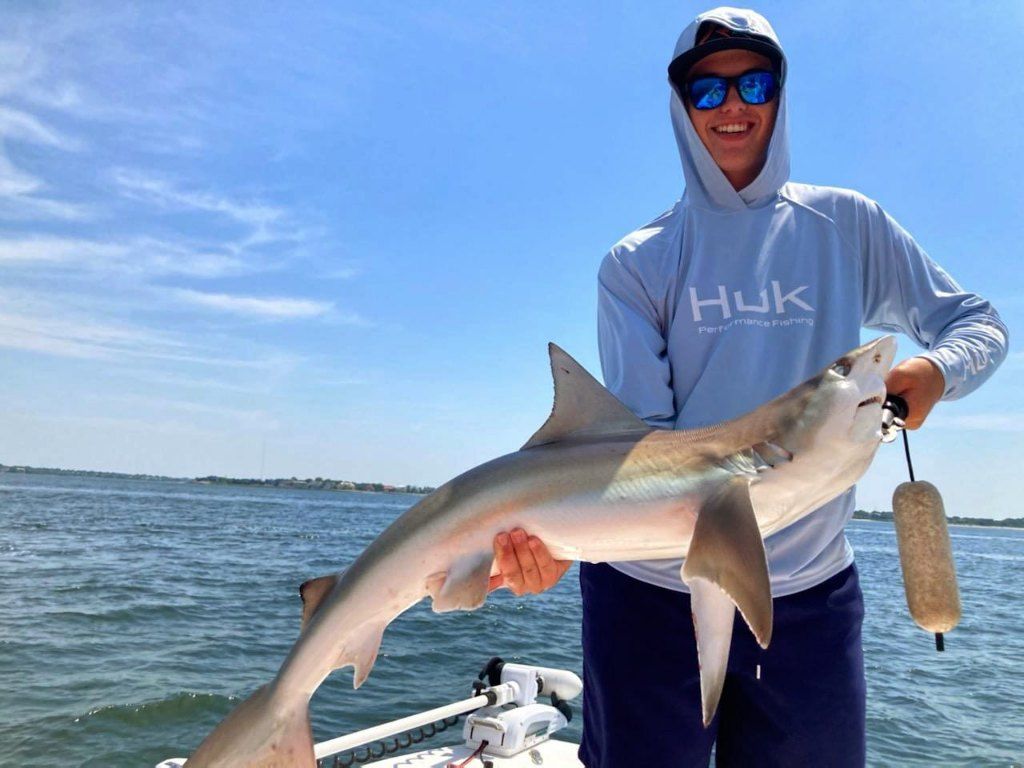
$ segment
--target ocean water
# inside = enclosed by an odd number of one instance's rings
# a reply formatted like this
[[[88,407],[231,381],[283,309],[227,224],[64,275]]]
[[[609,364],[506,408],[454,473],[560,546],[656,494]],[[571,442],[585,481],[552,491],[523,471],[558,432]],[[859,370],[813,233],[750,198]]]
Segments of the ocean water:
[[[0,766],[151,766],[168,757],[187,755],[242,695],[270,679],[297,636],[300,612],[297,586],[308,578],[336,571],[352,560],[386,525],[418,499],[407,495],[298,491],[56,476],[0,474]],[[1024,760],[1024,531],[959,527],[952,529],[964,610],[962,625],[947,636],[947,652],[935,653],[932,637],[915,627],[906,610],[893,529],[882,523],[853,523],[848,531],[857,552],[867,611],[864,634],[867,665],[869,765],[876,766],[1012,766]],[[543,596],[519,599],[502,590],[477,612],[435,615],[423,603],[399,618],[386,632],[377,666],[362,689],[353,692],[349,670],[336,673],[317,692],[312,706],[315,737],[320,740],[465,697],[479,668],[491,655],[580,671],[579,604],[574,571]],[[578,740],[578,718],[562,737]]]

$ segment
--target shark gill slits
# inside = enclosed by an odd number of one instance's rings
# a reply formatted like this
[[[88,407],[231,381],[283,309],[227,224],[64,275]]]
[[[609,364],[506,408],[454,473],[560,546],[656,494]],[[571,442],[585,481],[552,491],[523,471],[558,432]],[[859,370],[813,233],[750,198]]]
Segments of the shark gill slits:
[[[765,441],[752,446],[752,450],[758,458],[770,467],[774,468],[778,463],[792,461],[793,457],[792,453],[783,447],[773,442]]]

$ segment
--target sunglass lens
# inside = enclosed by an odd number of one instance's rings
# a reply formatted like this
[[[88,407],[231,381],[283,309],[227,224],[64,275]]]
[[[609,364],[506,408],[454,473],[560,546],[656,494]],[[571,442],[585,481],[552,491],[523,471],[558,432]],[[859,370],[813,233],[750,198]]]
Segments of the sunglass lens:
[[[724,78],[712,77],[704,77],[690,81],[688,85],[690,102],[696,109],[703,110],[712,109],[720,106],[725,99],[729,83]]]
[[[766,71],[758,71],[745,74],[738,79],[737,87],[742,100],[749,104],[761,105],[771,101],[775,96],[777,84],[773,73]]]

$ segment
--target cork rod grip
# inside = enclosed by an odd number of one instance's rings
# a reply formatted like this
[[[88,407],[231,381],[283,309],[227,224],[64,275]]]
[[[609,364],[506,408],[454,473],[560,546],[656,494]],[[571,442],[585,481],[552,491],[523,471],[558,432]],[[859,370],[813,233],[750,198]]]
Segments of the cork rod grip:
[[[894,521],[908,607],[915,622],[923,629],[938,634],[950,631],[958,624],[961,614],[961,605],[951,545],[942,498],[935,486],[925,481],[904,482],[896,488],[893,497]]]

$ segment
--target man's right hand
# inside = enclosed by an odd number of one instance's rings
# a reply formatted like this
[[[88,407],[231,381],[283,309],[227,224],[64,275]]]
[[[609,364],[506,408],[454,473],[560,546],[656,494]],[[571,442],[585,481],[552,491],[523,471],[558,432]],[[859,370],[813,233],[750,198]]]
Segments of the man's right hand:
[[[540,593],[554,586],[567,571],[573,561],[560,561],[553,558],[546,546],[538,537],[527,535],[524,530],[517,528],[512,531],[500,533],[495,537],[493,544],[495,560],[499,573],[490,577],[489,591],[505,586],[518,596],[529,593]]]

